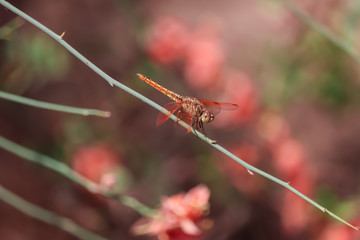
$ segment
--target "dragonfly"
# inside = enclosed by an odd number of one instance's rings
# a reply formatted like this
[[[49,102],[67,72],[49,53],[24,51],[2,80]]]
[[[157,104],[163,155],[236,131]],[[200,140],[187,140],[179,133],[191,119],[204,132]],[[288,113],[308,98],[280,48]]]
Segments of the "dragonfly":
[[[236,110],[239,106],[236,104],[231,103],[219,102],[208,100],[202,99],[198,99],[194,97],[183,96],[171,91],[160,85],[151,79],[143,75],[138,73],[137,76],[142,80],[174,101],[170,102],[164,105],[164,108],[168,110],[171,114],[167,115],[161,112],[159,114],[156,121],[156,125],[158,126],[162,124],[169,119],[171,115],[177,111],[177,114],[176,114],[178,121],[181,120],[186,123],[190,126],[186,131],[191,132],[191,128],[198,130],[206,136],[204,129],[204,123],[208,123],[213,121],[216,115],[222,110]]]

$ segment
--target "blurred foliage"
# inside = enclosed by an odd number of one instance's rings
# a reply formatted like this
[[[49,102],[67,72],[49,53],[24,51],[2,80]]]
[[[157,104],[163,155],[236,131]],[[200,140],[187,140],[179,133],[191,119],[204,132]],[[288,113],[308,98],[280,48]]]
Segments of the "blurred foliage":
[[[5,77],[8,81],[1,83],[6,85],[1,88],[14,92],[20,93],[26,91],[26,89],[32,86],[39,86],[44,84],[51,80],[60,79],[68,72],[70,61],[68,52],[66,51],[59,45],[44,34],[39,32],[32,33],[18,32],[8,39],[3,46],[3,50],[5,54],[6,64],[3,65],[1,71],[7,73]]]
[[[290,20],[281,5],[263,1],[258,12],[258,5],[251,1],[240,2],[244,8],[234,7],[230,4],[207,3],[225,21],[217,26],[212,20],[203,25],[197,23],[213,16],[197,5],[181,3],[181,8],[176,5],[176,1],[151,3],[127,1],[117,1],[115,6],[102,1],[73,6],[73,18],[64,19],[60,26],[72,32],[72,44],[85,55],[89,54],[96,65],[126,85],[160,103],[166,103],[166,97],[136,78],[136,72],[145,74],[163,86],[181,94],[208,97],[214,100],[220,95],[223,99],[218,101],[232,101],[226,93],[225,85],[237,95],[249,95],[250,100],[262,102],[261,106],[252,112],[251,120],[234,125],[209,126],[209,136],[219,139],[221,143],[231,143],[234,151],[241,149],[242,143],[253,142],[259,155],[259,167],[301,187],[305,186],[305,194],[342,216],[355,217],[358,197],[344,201],[331,190],[318,189],[316,179],[332,173],[321,173],[322,166],[318,166],[317,150],[332,153],[339,134],[331,137],[332,142],[327,142],[329,136],[318,134],[317,143],[307,125],[298,128],[302,119],[288,119],[289,109],[296,113],[295,107],[302,104],[306,105],[305,115],[318,107],[330,112],[348,111],[347,107],[360,106],[357,65],[344,52],[317,32]],[[62,160],[72,167],[74,153],[79,148],[93,144],[102,143],[118,153],[117,159],[121,166],[113,172],[118,178],[114,190],[127,191],[149,206],[156,206],[164,194],[174,194],[189,189],[200,182],[208,185],[211,190],[211,216],[216,223],[208,239],[214,239],[214,232],[224,237],[235,236],[238,232],[246,235],[243,239],[255,239],[259,228],[265,229],[261,234],[266,235],[273,232],[284,238],[270,237],[267,239],[284,239],[289,236],[285,229],[288,222],[295,223],[289,231],[295,239],[305,239],[303,235],[318,239],[320,233],[316,233],[317,220],[313,212],[305,212],[303,219],[296,211],[292,212],[293,198],[284,197],[285,190],[255,175],[251,176],[239,165],[240,175],[232,164],[222,170],[226,163],[195,137],[190,135],[183,137],[176,135],[171,122],[155,129],[156,111],[137,99],[101,81],[96,81],[96,75],[84,66],[84,70],[71,62],[69,55],[60,45],[38,31],[31,30],[16,19],[0,28],[2,63],[0,67],[0,76],[6,80],[0,82],[1,89],[24,94],[28,89],[37,88],[36,95],[54,96],[53,100],[65,100],[75,104],[104,106],[113,113],[107,121],[56,114],[36,115],[31,111],[12,116],[6,108],[0,110],[0,120],[4,121],[4,130],[11,129],[16,137],[35,142],[34,138],[45,139],[37,150]],[[182,16],[180,25],[189,30],[189,44],[193,43],[197,34],[207,30],[219,39],[212,42],[213,50],[229,48],[227,53],[211,55],[207,48],[197,52],[201,44],[177,52],[184,59],[165,64],[154,61],[147,52],[153,19],[170,18],[165,14],[170,8],[169,15]],[[73,211],[73,216],[83,216],[80,210],[89,202],[97,202],[90,208],[108,222],[108,231],[117,236],[127,235],[130,227],[138,217],[132,210],[85,195],[84,203],[80,203],[81,194],[75,194],[71,188],[57,188],[50,180],[48,188],[65,195],[55,207]],[[351,0],[344,14],[330,12],[332,23],[343,17],[336,26],[349,42],[356,44],[359,13],[359,2]],[[212,91],[194,87],[198,72],[209,73],[213,68],[220,69],[210,84]],[[65,2],[47,4],[45,8],[33,7],[32,11],[49,11],[51,17],[71,14]],[[168,24],[168,31],[158,30],[155,35],[170,45],[168,50],[176,46],[177,34],[173,35],[174,25]],[[274,110],[276,117],[266,119],[269,137],[260,136],[256,129],[262,115]],[[106,161],[98,158],[93,164],[82,164],[83,169],[96,173]],[[187,81],[185,71],[188,62],[196,62],[192,69],[195,77]],[[254,83],[255,95],[242,92],[245,83]],[[24,124],[29,118],[40,123],[36,128],[27,131],[28,126]],[[225,75],[231,72],[242,73],[231,82],[226,82]],[[239,209],[258,214],[242,218],[238,216]],[[218,60],[219,56],[224,58],[217,66],[205,63],[211,59]],[[93,43],[99,43],[106,39],[107,44],[94,50]],[[36,186],[40,191],[32,194],[46,198],[43,189]],[[157,53],[169,54],[165,47],[160,45]],[[51,205],[58,196],[52,198],[40,200]],[[298,131],[303,131],[304,139],[296,139]],[[30,177],[36,185],[37,176],[30,171]],[[294,205],[299,209],[308,204],[300,199],[302,205]],[[209,40],[206,33],[202,44],[207,45]],[[288,145],[285,141],[296,142],[295,148]],[[255,165],[248,156],[244,155],[244,160]],[[318,169],[309,178],[311,167]],[[314,222],[315,231],[309,230],[308,226]],[[227,37],[230,46],[221,45]],[[239,123],[240,115],[234,115],[235,121]],[[80,19],[78,8],[84,8]],[[45,134],[41,135],[37,129],[44,129]],[[332,159],[326,159],[324,165],[331,163]],[[274,212],[274,216],[267,216],[266,212]],[[59,3],[63,8],[51,7]],[[309,123],[316,126],[323,121]],[[245,107],[251,104],[247,101],[243,101]],[[319,114],[325,122],[330,120]],[[284,37],[278,33],[293,35]],[[75,81],[66,81],[70,76]],[[105,10],[99,11],[99,4]],[[333,181],[343,181],[346,177]],[[18,116],[23,119],[13,120]]]
[[[326,106],[338,108],[344,107],[350,104],[356,104],[360,100],[357,96],[356,92],[358,88],[351,76],[353,71],[350,62],[351,61],[343,51],[335,46],[326,39],[313,32],[309,32],[303,36],[302,43],[299,43],[299,47],[292,52],[281,52],[275,57],[277,59],[275,67],[280,78],[274,80],[265,92],[268,105],[280,106],[284,105],[283,107],[291,105],[295,101],[316,101]]]
[[[18,17],[16,17],[8,23],[0,27],[0,39],[7,39],[11,37],[11,34],[24,24],[25,22],[22,18]]]
[[[352,1],[348,1],[346,14],[344,14],[344,23],[343,30],[345,38],[349,41],[350,44],[357,46],[359,46],[356,40],[356,30],[359,24],[358,25],[360,18],[360,2],[356,0],[350,0]]]
[[[319,204],[323,206],[327,206],[328,209],[333,209],[335,213],[340,213],[344,216],[349,219],[355,218],[357,216],[357,212],[355,211],[357,203],[355,198],[350,198],[346,200],[342,199],[338,199],[340,198],[331,190],[326,187],[319,187],[316,194],[316,198]]]

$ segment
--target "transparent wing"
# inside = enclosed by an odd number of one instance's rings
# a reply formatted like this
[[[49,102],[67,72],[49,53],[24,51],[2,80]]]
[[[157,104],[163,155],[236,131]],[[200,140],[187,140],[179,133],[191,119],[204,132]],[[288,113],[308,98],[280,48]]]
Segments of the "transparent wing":
[[[192,124],[192,115],[189,114],[180,110],[179,114],[177,115],[178,119],[182,120],[183,121],[191,127],[187,129],[187,132],[190,132]],[[185,130],[185,128],[181,126],[177,125],[183,130]]]
[[[234,110],[238,109],[239,106],[237,104],[221,102],[212,101],[210,100],[200,99],[199,101],[203,104],[210,110],[214,113],[212,114],[216,114],[220,112],[220,110]]]
[[[181,102],[172,102],[165,104],[163,107],[168,110],[171,114],[169,115],[167,115],[161,112],[158,115],[156,121],[156,126],[158,126],[162,124],[169,119],[170,116],[181,106]]]

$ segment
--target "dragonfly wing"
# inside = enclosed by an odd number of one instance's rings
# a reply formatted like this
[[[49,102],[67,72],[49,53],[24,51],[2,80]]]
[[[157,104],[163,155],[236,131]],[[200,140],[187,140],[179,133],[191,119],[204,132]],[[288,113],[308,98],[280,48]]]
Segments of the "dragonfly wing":
[[[192,124],[192,115],[189,114],[185,112],[181,111],[179,111],[179,113],[177,117],[184,122],[190,126],[187,130],[187,132],[190,132]],[[180,128],[184,129],[183,127]]]
[[[198,100],[203,104],[205,104],[203,105],[214,113],[212,114],[216,114],[220,112],[221,108],[220,104],[218,102],[202,99]]]
[[[221,110],[237,110],[239,107],[239,105],[231,103],[220,102],[217,104],[220,104]]]
[[[231,103],[219,102],[209,100],[201,99],[200,102],[205,105],[205,107],[209,108],[213,113],[214,114],[216,114],[220,112],[220,110],[234,110],[238,109],[239,106],[236,104]]]
[[[161,112],[158,115],[156,122],[156,126],[158,126],[162,124],[169,119],[171,115],[181,106],[181,102],[171,102],[166,104],[165,103],[164,108],[167,109],[171,114],[169,115],[167,115]]]

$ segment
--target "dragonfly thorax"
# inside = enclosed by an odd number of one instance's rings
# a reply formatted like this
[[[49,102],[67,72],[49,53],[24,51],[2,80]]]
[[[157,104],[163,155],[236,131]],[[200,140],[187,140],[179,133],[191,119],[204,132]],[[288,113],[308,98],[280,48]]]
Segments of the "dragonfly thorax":
[[[183,112],[184,111],[189,114],[201,121],[206,123],[210,122],[214,120],[214,114],[203,105],[198,99],[189,97],[184,97],[182,100],[183,104],[182,105]]]

